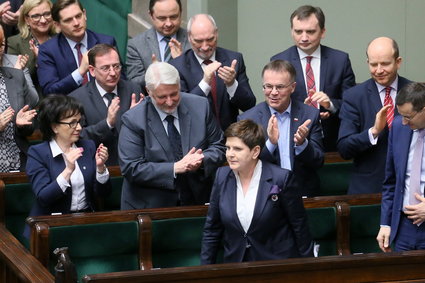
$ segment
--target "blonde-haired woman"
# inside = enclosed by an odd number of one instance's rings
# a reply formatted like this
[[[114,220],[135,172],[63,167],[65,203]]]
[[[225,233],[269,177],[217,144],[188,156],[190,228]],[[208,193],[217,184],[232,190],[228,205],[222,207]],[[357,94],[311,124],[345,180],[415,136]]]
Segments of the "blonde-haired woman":
[[[50,0],[25,0],[22,6],[18,24],[20,34],[11,37],[7,39],[7,44],[8,46],[7,53],[17,55],[23,55],[27,54],[29,57],[27,65],[31,75],[34,84],[39,92],[41,93],[38,85],[38,81],[36,69],[36,62],[38,54],[38,49],[39,45],[50,39],[51,36],[55,34],[55,29],[51,14],[51,10],[52,4]]]

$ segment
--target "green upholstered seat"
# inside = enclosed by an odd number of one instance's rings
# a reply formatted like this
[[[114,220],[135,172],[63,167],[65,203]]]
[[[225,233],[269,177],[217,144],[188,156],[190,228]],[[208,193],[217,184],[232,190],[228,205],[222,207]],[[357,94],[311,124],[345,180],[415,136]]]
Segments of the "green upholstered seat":
[[[153,268],[158,268],[190,266],[200,265],[200,256],[202,236],[206,217],[190,217],[186,218],[180,218],[157,220],[152,220],[152,258]]]
[[[22,183],[20,184],[9,184],[5,186],[5,223],[6,227],[24,246],[28,248],[29,246],[28,240],[23,236],[23,232],[25,225],[25,220],[29,215],[32,206],[35,200],[35,197],[32,191],[30,183]]]
[[[373,205],[358,205],[350,207],[350,243],[351,253],[370,253],[381,252],[381,251],[376,240],[376,237],[379,231],[380,226],[380,222],[381,204],[375,204]]]
[[[353,164],[352,162],[338,162],[336,163],[325,163],[323,167],[318,170],[318,174],[320,178],[320,191],[318,195],[324,195],[322,196],[331,195],[345,195],[347,192]]]
[[[71,260],[76,265],[79,281],[85,274],[91,274],[132,270],[139,270],[139,230],[137,221],[129,221],[127,222],[117,222],[53,227],[49,228],[49,245],[50,255],[49,266],[50,270],[54,275],[54,267],[57,261],[53,251],[59,247],[68,247]]]
[[[322,256],[333,255],[337,255],[336,243],[337,239],[336,221],[336,209],[333,207],[323,207],[321,208],[310,208],[306,209],[310,231],[312,238],[315,243],[320,245],[318,256]]]

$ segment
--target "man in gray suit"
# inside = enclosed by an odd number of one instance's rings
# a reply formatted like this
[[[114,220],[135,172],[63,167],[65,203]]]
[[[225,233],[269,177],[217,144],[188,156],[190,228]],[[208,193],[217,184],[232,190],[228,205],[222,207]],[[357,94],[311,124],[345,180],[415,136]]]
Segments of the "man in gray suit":
[[[185,29],[180,28],[182,8],[180,0],[150,0],[149,5],[149,12],[153,26],[148,30],[129,40],[127,50],[127,78],[141,85],[142,89],[145,87],[145,72],[149,65],[155,60],[168,62],[171,58],[175,58],[181,55],[186,50],[191,49],[187,39],[187,33]]]
[[[122,79],[120,77],[121,66],[117,49],[113,46],[106,44],[99,44],[92,47],[88,53],[89,69],[91,75],[94,79],[72,92],[70,95],[78,99],[83,105],[85,111],[84,120],[82,123],[83,129],[81,133],[82,137],[94,140],[97,147],[101,142],[108,148],[110,154],[106,165],[118,165],[118,138],[121,122],[121,117],[123,113],[140,102],[139,95],[140,91],[140,87],[136,84]],[[140,97],[143,98],[143,93]]]
[[[146,87],[149,94],[140,104],[129,110],[123,115],[118,147],[121,171],[124,179],[121,202],[121,209],[136,209],[182,205],[193,205],[208,202],[216,169],[223,164],[225,155],[223,134],[212,113],[206,98],[180,92],[180,79],[178,71],[172,66],[165,62],[155,62],[148,67],[146,74]]]

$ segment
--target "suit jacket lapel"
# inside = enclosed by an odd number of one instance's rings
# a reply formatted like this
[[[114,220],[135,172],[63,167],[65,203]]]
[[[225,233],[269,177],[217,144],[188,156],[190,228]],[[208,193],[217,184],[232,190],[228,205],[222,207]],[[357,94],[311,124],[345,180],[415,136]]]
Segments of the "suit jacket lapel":
[[[95,84],[95,80],[91,80],[89,83],[88,88],[88,92],[89,98],[91,101],[91,105],[95,105],[98,106],[93,108],[96,108],[91,111],[97,111],[99,117],[107,117],[108,108],[107,107]]]
[[[271,172],[265,164],[263,162],[263,166],[260,180],[257,195],[254,211],[253,216],[249,230],[250,230],[255,228],[256,224],[256,222],[261,220],[264,221],[261,216],[267,201],[272,184],[270,182],[272,179]]]
[[[190,70],[191,76],[192,74],[193,78],[191,81],[192,85],[188,85],[189,89],[193,89],[198,83],[198,82],[202,80],[203,76],[204,73],[202,68],[194,54],[193,50],[192,49],[189,53],[188,59],[186,63],[187,67],[187,70]]]
[[[407,126],[402,126],[397,136],[398,141],[396,142],[400,145],[403,145],[397,147],[400,151],[400,169],[401,167],[403,171],[400,176],[405,176],[407,167],[407,163],[409,154],[411,139],[412,139],[413,131]],[[394,148],[393,151],[394,153]]]
[[[381,109],[383,105],[382,104],[378,90],[374,80],[372,79],[369,80],[368,90],[369,94],[368,96],[370,99],[371,104],[376,112],[377,112]]]
[[[296,46],[293,46],[291,50],[291,63],[294,67],[296,71],[296,81],[297,83],[295,92],[299,94],[302,97],[306,97],[306,90],[306,85],[300,58],[297,50]],[[303,95],[301,94],[305,94],[305,95]]]
[[[304,118],[302,114],[303,114],[300,108],[299,102],[295,101],[296,100],[291,100],[291,108],[290,127],[289,140],[290,142],[289,147],[291,166],[292,169],[294,169],[294,161],[295,157],[294,142],[293,138],[299,126],[303,123],[304,123]]]
[[[155,30],[156,29],[152,28],[147,31],[147,44],[149,45],[149,49],[155,54],[157,59],[162,62],[159,47],[159,45]]]
[[[227,90],[223,80],[219,78],[216,73],[217,91],[217,98],[218,108],[220,111],[223,99],[223,95],[227,95]],[[224,52],[220,48],[216,48],[216,61],[222,63],[222,66],[230,66],[231,64],[230,58],[228,58]]]
[[[146,112],[147,122],[148,126],[153,135],[157,140],[163,149],[169,161],[174,161],[174,157],[172,155],[167,153],[173,152],[167,135],[164,128],[163,123],[160,118],[160,117],[152,103],[149,98],[144,98],[147,99],[146,108],[147,114]]]
[[[65,37],[62,33],[59,33],[58,38],[59,44],[59,48],[63,58],[66,58],[66,62],[63,62],[65,66],[61,66],[67,68],[68,72],[68,73],[72,73],[74,70],[78,68],[78,66],[73,54],[74,54]]]
[[[185,106],[185,105],[181,103],[178,107],[179,122],[180,130],[181,141],[182,145],[182,150],[184,156],[188,151],[189,151],[191,127],[191,119],[190,114],[188,110]]]
[[[233,219],[233,223],[243,232],[244,232],[244,230],[240,222],[239,218],[237,214],[237,187],[236,178],[233,171],[231,169],[230,171],[227,180],[226,186],[223,191],[223,198],[227,204],[226,206],[229,210],[231,214]]]
[[[327,50],[325,47],[321,46],[321,50],[320,67],[320,90],[323,91],[325,86],[325,80],[327,76],[328,65],[329,61],[328,60],[328,56],[326,50]]]

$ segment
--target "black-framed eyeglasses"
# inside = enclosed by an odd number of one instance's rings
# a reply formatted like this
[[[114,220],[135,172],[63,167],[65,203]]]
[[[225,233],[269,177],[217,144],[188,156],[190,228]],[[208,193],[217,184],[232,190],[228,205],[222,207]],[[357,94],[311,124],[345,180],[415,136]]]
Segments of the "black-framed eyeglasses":
[[[412,116],[411,117],[403,116],[401,117],[407,121],[411,121],[420,113],[425,109],[423,107],[421,110],[417,112]]]
[[[77,120],[79,121],[63,122],[61,121],[56,123],[61,124],[65,124],[69,126],[69,128],[71,128],[76,129],[78,124],[82,125],[81,124],[81,120]]]
[[[295,82],[292,82],[286,85],[280,84],[279,85],[265,84],[262,86],[264,91],[271,92],[274,90],[272,89],[276,89],[276,91],[281,92],[292,85]]]
[[[98,68],[101,72],[106,73],[108,73],[111,69],[111,67],[114,71],[119,72],[121,70],[122,66],[121,64],[113,64],[111,65],[106,65],[99,67],[95,67]]]
[[[28,15],[28,18],[29,16],[32,20],[36,21],[40,21],[42,16],[43,18],[44,16],[45,20],[47,20],[51,19],[52,16],[50,11],[46,12],[45,12],[41,14],[38,14]]]

